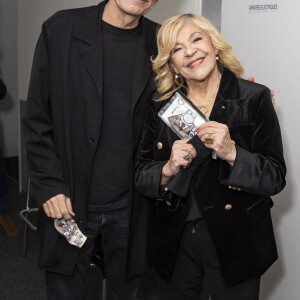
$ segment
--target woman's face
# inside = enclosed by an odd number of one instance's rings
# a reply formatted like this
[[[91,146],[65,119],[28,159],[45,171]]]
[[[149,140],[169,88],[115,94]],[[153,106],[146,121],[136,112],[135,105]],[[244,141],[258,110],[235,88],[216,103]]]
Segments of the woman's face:
[[[217,72],[216,56],[218,52],[214,47],[209,37],[193,22],[185,23],[178,33],[176,43],[171,53],[171,64],[175,71],[185,78],[188,84],[196,82],[202,82],[208,79],[215,72]]]

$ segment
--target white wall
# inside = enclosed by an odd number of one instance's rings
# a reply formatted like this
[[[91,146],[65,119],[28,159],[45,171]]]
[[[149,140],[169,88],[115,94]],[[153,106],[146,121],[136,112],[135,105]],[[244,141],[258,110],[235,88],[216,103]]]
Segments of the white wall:
[[[287,177],[287,185],[284,191],[274,198],[275,205],[272,212],[279,254],[280,258],[262,278],[261,299],[266,300],[300,300],[300,261],[299,257],[300,249],[300,186],[299,182],[300,174],[300,161],[299,154],[300,136],[299,132],[300,106],[298,91],[300,76],[300,37],[299,33],[300,23],[299,13],[300,9],[300,0],[274,0],[272,4],[278,4],[278,12],[258,12],[254,13],[248,12],[248,4],[270,4],[264,1],[230,0],[223,0],[222,17],[222,33],[225,38],[233,47],[235,53],[245,68],[245,76],[254,75],[257,82],[262,83],[275,90],[276,100],[276,109],[282,129],[283,141],[288,172]]]
[[[147,17],[159,23],[163,23],[166,19],[175,15],[183,13],[196,13],[201,14],[202,0],[183,0],[185,1],[179,0],[159,0],[159,1],[152,11],[147,14]]]
[[[5,99],[0,101],[0,146],[2,149],[5,157],[16,156],[18,155],[18,108],[17,85],[17,0],[1,0],[0,3],[0,75],[7,87],[7,95]]]
[[[217,27],[220,32],[221,29],[221,14],[222,0],[202,0],[202,15],[207,18]]]

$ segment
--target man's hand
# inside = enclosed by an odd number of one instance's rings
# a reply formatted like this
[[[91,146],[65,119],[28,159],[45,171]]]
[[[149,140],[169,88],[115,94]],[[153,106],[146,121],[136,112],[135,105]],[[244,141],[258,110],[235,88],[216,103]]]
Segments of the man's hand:
[[[48,200],[48,201],[43,204],[43,208],[47,216],[52,218],[55,219],[59,219],[63,218],[67,220],[69,220],[73,218],[71,217],[76,215],[75,214],[72,209],[71,199],[62,194],[60,194],[53,197]]]
[[[275,100],[274,95],[275,95],[273,90],[270,89],[270,94],[273,106],[275,106]],[[255,78],[252,76],[251,75],[248,79],[248,81],[255,82]]]

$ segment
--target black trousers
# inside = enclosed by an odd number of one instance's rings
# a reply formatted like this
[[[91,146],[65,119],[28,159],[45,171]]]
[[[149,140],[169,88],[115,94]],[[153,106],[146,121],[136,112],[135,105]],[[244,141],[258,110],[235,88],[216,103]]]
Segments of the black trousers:
[[[108,300],[132,300],[137,298],[139,280],[138,278],[128,281],[125,278],[125,274],[127,251],[128,236],[129,230],[129,221],[128,206],[117,210],[106,212],[88,212],[87,226],[85,232],[89,238],[87,240],[81,250],[72,276],[67,276],[51,272],[46,272],[47,299],[52,300],[77,300],[86,299],[88,282],[87,282],[90,269],[91,254],[93,250],[96,237],[100,234],[107,282],[107,296]]]
[[[203,220],[198,220],[197,222],[191,223],[186,223],[178,254],[171,281],[167,282],[157,275],[157,286],[158,300],[201,300],[200,295],[203,288],[203,280],[205,276],[211,298],[211,300],[259,300],[259,294],[260,278],[251,279],[232,287],[228,288],[224,286],[217,255],[211,237]]]

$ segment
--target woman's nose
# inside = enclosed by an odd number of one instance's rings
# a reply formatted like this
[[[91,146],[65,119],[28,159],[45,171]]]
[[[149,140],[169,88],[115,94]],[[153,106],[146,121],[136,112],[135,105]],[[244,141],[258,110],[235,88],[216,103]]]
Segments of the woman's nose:
[[[196,51],[196,49],[192,47],[187,47],[186,50],[186,54],[185,52],[186,56],[190,56],[189,57],[194,55]]]

